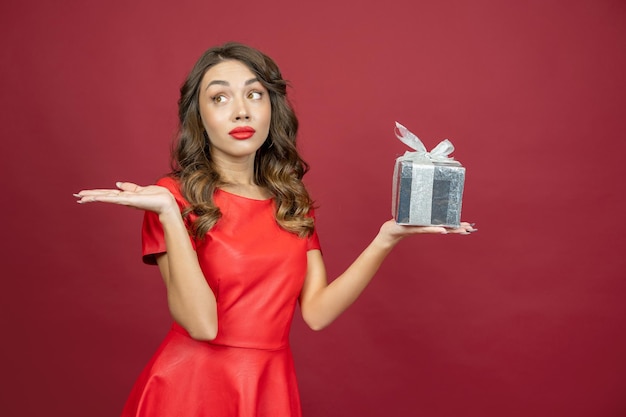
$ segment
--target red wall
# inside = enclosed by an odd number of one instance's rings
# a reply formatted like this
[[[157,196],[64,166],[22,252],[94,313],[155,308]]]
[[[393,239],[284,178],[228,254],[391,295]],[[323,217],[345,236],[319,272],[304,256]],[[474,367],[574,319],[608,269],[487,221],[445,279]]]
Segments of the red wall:
[[[2,250],[0,416],[108,417],[118,413],[134,380],[168,329],[169,321],[162,284],[156,269],[141,264],[139,250],[140,212],[113,207],[76,205],[71,194],[84,187],[110,187],[117,179],[149,183],[168,170],[168,147],[176,126],[177,89],[195,60],[207,47],[229,40],[248,42],[274,57],[293,84],[292,98],[301,120],[300,148],[313,169],[306,179],[318,204],[318,222],[328,269],[334,276],[346,267],[390,215],[391,173],[394,159],[407,149],[393,135],[394,120],[405,124],[431,148],[447,136],[456,146],[455,156],[468,168],[463,218],[477,222],[480,231],[472,236],[421,236],[402,242],[357,304],[327,330],[315,334],[296,319],[292,337],[306,416],[391,416],[466,417],[620,416],[626,414],[625,248],[624,206],[625,202],[626,4],[617,0],[503,2],[495,0],[463,1],[307,2],[132,1],[7,1],[0,6],[2,167]]]

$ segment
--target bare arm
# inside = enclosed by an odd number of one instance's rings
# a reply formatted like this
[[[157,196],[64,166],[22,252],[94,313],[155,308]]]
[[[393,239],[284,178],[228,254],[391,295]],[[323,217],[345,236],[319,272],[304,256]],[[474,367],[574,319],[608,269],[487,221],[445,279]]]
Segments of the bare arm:
[[[177,204],[171,193],[165,187],[153,186],[142,187],[131,183],[118,183],[119,190],[85,190],[76,194],[79,203],[103,202],[123,205],[157,213],[163,227],[167,252],[157,257],[157,262],[167,290],[168,305],[173,319],[189,332],[191,337],[198,340],[211,340],[216,337],[218,325],[215,296],[204,277]]]
[[[375,238],[348,268],[339,276],[328,285],[323,259],[319,250],[308,251],[308,261],[307,274],[300,298],[302,313],[305,322],[314,330],[322,329],[331,323],[354,302],[370,282],[386,257],[400,240],[407,236],[417,234],[468,234],[476,230],[469,223],[462,223],[458,229],[445,229],[441,227],[427,227],[401,226],[390,220],[383,225]]]

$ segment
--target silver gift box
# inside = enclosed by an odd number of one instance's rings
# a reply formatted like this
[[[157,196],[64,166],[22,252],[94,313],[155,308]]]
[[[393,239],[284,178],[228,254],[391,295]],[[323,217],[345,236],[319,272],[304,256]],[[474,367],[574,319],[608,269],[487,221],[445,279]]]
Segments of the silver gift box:
[[[465,168],[459,164],[451,165],[446,163],[436,162],[422,163],[401,157],[396,160],[393,179],[393,216],[397,223],[407,225],[459,227],[460,223],[465,173]]]
[[[465,169],[460,163],[448,155],[454,151],[452,143],[446,139],[440,142],[435,148],[428,152],[420,139],[396,121],[396,137],[415,151],[405,153],[396,160],[393,178],[392,207],[392,214],[398,224],[428,226],[459,227],[460,221],[465,175]]]

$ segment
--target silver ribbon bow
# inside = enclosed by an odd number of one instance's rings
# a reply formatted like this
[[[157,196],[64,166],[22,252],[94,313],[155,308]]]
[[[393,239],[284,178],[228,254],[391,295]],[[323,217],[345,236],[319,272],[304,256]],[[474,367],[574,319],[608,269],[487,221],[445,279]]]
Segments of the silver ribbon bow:
[[[429,152],[419,138],[398,122],[396,123],[395,133],[398,139],[411,148],[415,150],[414,152],[406,151],[402,159],[410,159],[418,161],[443,163],[453,165],[460,165],[460,163],[449,156],[454,150],[453,144],[447,139],[445,139]]]

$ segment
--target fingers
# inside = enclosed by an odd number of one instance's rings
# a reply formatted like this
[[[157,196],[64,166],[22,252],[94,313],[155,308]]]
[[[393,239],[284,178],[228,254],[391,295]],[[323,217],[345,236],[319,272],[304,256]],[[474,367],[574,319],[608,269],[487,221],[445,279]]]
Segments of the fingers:
[[[397,224],[393,220],[393,225],[391,230],[393,234],[402,237],[419,234],[447,234],[448,230],[441,226],[428,226],[406,225],[401,225]]]
[[[78,197],[83,196],[96,195],[114,193],[118,193],[118,195],[121,191],[120,190],[112,189],[91,189],[87,190],[81,190],[80,192],[73,194],[74,196]]]
[[[144,187],[128,182],[116,182],[117,189],[95,189],[83,190],[73,195],[77,198],[77,203],[81,204],[94,202],[109,203],[160,213],[174,209],[178,209],[176,201],[170,191],[163,187],[152,185]]]
[[[130,182],[116,182],[116,186],[123,191],[138,192],[142,189],[142,187],[134,183]]]
[[[84,203],[100,201],[101,202],[112,202],[115,200],[119,200],[122,191],[113,189],[100,189],[96,190],[83,190],[78,193],[72,195],[77,198],[77,203]]]
[[[474,227],[474,223],[461,222],[458,228],[451,228],[440,226],[421,226],[403,225],[399,225],[392,221],[393,223],[392,229],[393,233],[402,236],[418,234],[455,234],[468,235],[479,230]]]
[[[452,229],[447,229],[447,233],[458,234],[467,235],[477,231],[478,229],[474,228],[475,224],[476,223],[460,222],[460,227]]]
[[[100,202],[109,202],[123,204],[125,199],[120,198],[126,192],[135,193],[143,189],[139,185],[128,182],[116,182],[117,189],[94,189],[82,190],[72,195],[77,198],[77,203]]]
[[[441,234],[446,234],[449,232],[446,228],[438,226],[406,226],[409,227],[414,228],[416,233]]]

